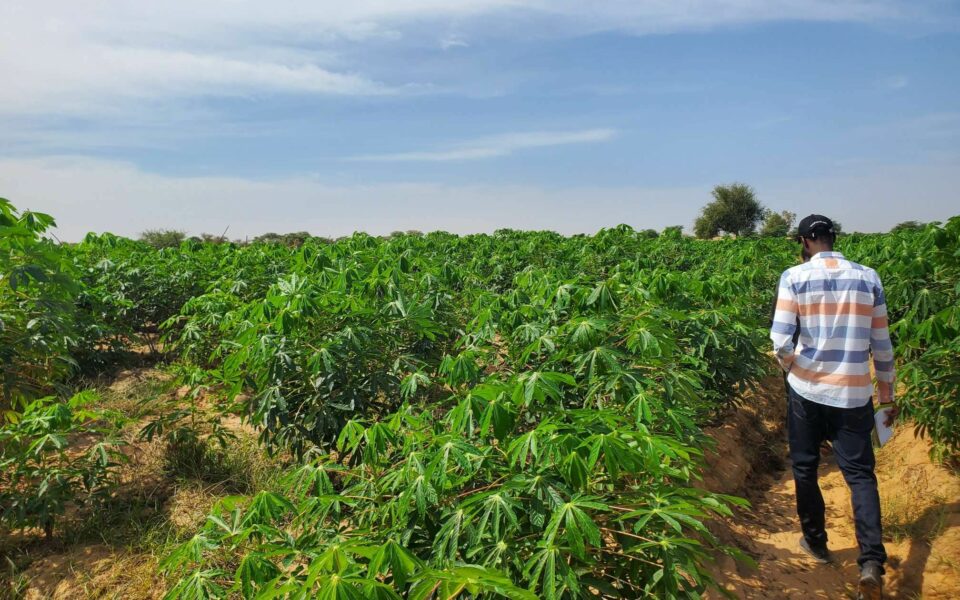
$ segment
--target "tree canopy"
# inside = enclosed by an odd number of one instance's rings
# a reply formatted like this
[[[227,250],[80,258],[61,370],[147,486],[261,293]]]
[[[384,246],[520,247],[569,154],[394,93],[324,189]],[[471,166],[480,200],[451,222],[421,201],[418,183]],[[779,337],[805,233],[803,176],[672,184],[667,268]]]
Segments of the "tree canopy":
[[[897,224],[891,229],[891,233],[895,233],[903,231],[916,230],[921,229],[925,226],[923,223],[913,220],[909,220]]]
[[[787,237],[792,228],[796,218],[796,214],[789,211],[773,212],[775,211],[767,211],[763,224],[760,231],[761,237]]]
[[[144,242],[159,249],[179,246],[186,238],[186,234],[184,231],[164,229],[151,229],[142,232],[139,239]]]
[[[723,233],[739,236],[748,235],[755,232],[757,224],[763,219],[765,212],[764,208],[756,198],[754,190],[747,185],[740,182],[727,185],[717,185],[712,192],[714,201],[704,206],[694,225],[694,234],[700,238],[711,238]]]

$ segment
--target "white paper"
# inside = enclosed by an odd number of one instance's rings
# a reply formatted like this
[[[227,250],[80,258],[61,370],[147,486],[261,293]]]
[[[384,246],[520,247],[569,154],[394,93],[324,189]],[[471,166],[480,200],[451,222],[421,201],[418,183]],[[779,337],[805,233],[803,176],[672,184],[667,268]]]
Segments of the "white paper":
[[[875,412],[875,420],[877,437],[880,447],[887,443],[893,434],[893,429],[884,424],[887,419],[887,415],[891,407],[883,407]]]

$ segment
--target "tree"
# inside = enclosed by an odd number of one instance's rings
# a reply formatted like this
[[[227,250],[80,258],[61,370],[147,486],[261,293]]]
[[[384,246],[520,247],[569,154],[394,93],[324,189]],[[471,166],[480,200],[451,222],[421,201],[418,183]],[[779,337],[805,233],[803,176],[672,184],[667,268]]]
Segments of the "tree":
[[[694,229],[695,235],[700,238],[711,238],[717,236],[721,232],[738,236],[753,234],[757,225],[764,217],[764,208],[756,198],[754,190],[748,185],[741,183],[734,183],[729,185],[717,185],[712,192],[714,201],[704,206],[699,217],[695,220]]]
[[[924,224],[920,222],[913,220],[902,222],[894,226],[890,231],[892,233],[898,233],[904,231],[908,231],[922,229],[924,226]]]
[[[682,238],[683,232],[682,234],[683,228],[681,225],[675,225],[666,227],[661,234],[664,238],[669,239],[678,239]]]
[[[779,212],[767,211],[763,225],[760,231],[761,237],[787,237],[791,229],[796,218],[796,214],[789,211],[783,211]]]
[[[151,229],[143,232],[140,236],[140,240],[158,249],[174,247],[178,247],[186,238],[185,231],[161,229]]]
[[[309,239],[313,237],[309,232],[303,231],[281,234],[272,232],[260,235],[253,239],[254,242],[273,244],[280,244],[292,247],[297,247],[301,246]]]
[[[200,236],[200,240],[205,243],[225,243],[229,241],[225,236],[225,234],[213,234],[204,232]]]

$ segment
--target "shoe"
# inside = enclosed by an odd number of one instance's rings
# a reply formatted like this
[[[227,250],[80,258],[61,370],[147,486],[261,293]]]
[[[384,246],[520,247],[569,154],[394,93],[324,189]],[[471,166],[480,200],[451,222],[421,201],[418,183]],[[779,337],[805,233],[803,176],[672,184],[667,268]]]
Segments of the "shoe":
[[[832,561],[832,557],[826,546],[812,547],[803,536],[802,538],[801,536],[799,544],[801,550],[810,557],[820,564],[828,564]]]
[[[858,596],[859,600],[881,600],[882,596],[882,568],[879,562],[873,561],[868,561],[861,567],[858,591]]]

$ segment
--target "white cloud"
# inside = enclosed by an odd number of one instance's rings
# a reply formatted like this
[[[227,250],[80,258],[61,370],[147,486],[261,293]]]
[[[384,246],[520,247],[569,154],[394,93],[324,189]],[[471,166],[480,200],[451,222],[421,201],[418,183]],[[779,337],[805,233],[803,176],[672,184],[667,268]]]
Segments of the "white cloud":
[[[626,222],[638,228],[690,225],[702,205],[711,199],[709,185],[670,188],[585,186],[556,188],[531,185],[450,185],[402,182],[355,186],[331,185],[305,176],[263,181],[236,177],[177,177],[148,173],[126,163],[68,157],[24,160],[0,160],[0,191],[18,207],[52,213],[59,223],[58,236],[68,241],[80,240],[87,231],[108,231],[133,236],[148,228],[180,228],[192,233],[229,231],[232,237],[254,236],[262,233],[307,230],[319,235],[340,236],[360,229],[377,235],[403,229],[444,230],[460,233],[492,231],[498,228],[549,229],[565,233],[589,232]],[[849,230],[884,230],[903,220],[943,220],[960,212],[955,192],[960,185],[960,166],[955,162],[927,166],[875,165],[845,168],[842,176],[753,182],[758,194],[770,208],[805,214],[815,211],[836,218]]]
[[[0,113],[15,114],[54,113],[60,115],[81,114],[109,114],[137,104],[165,99],[215,94],[224,96],[273,92],[294,92],[337,95],[368,95],[390,93],[389,87],[356,74],[338,72],[307,62],[279,62],[176,49],[113,46],[88,42],[67,43],[61,38],[34,50],[22,43],[17,51],[7,37],[7,44],[0,40],[0,76],[5,83],[0,88]]]
[[[906,76],[900,75],[893,75],[882,79],[878,82],[879,88],[887,90],[894,91],[906,88],[909,84],[909,80]]]
[[[451,35],[441,39],[440,43],[440,47],[444,50],[460,47],[465,48],[470,46],[462,37],[455,35]]]
[[[441,150],[357,156],[349,159],[359,161],[410,162],[440,162],[482,159],[506,156],[525,149],[609,141],[616,136],[616,130],[601,128],[576,131],[554,132],[518,132],[485,137],[457,144]]]
[[[637,34],[662,33],[783,20],[845,21],[863,22],[893,20],[936,23],[936,1],[892,0],[612,0],[600,3],[566,0],[278,0],[267,2],[237,2],[233,0],[168,0],[161,2],[46,0],[8,0],[0,4],[0,82],[0,114],[101,114],[129,110],[141,104],[188,96],[286,93],[367,95],[393,92],[409,83],[429,86],[430,81],[406,81],[408,73],[395,73],[393,82],[380,82],[366,74],[375,71],[367,61],[377,57],[349,58],[357,44],[386,44],[391,54],[407,40],[429,35],[439,25],[454,24],[472,39],[486,36],[577,35],[613,29]],[[462,36],[447,37],[440,47],[463,46]]]

